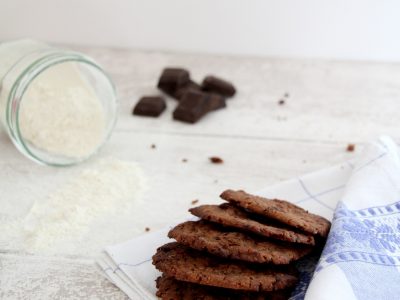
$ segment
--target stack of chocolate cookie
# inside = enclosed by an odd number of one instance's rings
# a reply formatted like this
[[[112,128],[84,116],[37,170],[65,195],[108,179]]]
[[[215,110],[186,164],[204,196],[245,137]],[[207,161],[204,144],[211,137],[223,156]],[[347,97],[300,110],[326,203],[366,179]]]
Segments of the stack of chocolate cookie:
[[[316,250],[320,249],[329,232],[330,222],[322,217],[312,214],[289,202],[275,199],[271,200],[249,194],[243,191],[225,190],[220,197],[228,202],[220,205],[203,205],[190,209],[191,213],[201,219],[197,221],[189,221],[178,225],[169,232],[168,236],[176,240],[159,248],[153,258],[153,265],[164,274],[157,279],[158,296],[163,299],[173,300],[190,299],[287,299],[298,281],[297,271],[293,265],[294,262]]]

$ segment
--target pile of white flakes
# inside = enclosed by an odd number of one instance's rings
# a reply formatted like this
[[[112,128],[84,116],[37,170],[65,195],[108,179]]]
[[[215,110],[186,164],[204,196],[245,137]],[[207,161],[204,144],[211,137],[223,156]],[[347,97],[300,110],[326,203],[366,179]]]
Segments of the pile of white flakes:
[[[101,144],[104,138],[105,128],[105,112],[99,100],[91,88],[80,77],[80,73],[74,64],[60,64],[49,69],[40,75],[30,84],[24,96],[24,101],[21,101],[19,120],[20,129],[23,137],[37,148],[52,154],[70,157],[85,157],[93,153]]]
[[[121,241],[137,234],[143,229],[136,228],[134,216],[145,188],[145,180],[141,169],[136,163],[123,161],[112,158],[107,158],[101,160],[92,167],[86,169],[43,199],[37,199],[26,217],[10,224],[6,228],[2,228],[3,232],[8,230],[11,235],[21,237],[16,247],[32,253],[80,255],[91,256],[97,253],[106,245]]]

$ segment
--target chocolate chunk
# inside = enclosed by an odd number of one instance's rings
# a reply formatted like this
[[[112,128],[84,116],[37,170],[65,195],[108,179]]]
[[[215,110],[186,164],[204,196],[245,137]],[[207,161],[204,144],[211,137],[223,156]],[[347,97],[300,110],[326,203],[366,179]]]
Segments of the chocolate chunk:
[[[218,94],[212,93],[208,93],[209,98],[208,99],[208,109],[211,111],[226,107],[226,104],[225,97],[222,96]]]
[[[215,94],[211,94],[199,91],[191,90],[187,90],[183,95],[178,105],[173,114],[174,119],[189,123],[195,123],[202,117],[209,112],[226,106],[224,97]]]
[[[235,88],[231,83],[224,80],[220,78],[213,76],[207,76],[203,81],[202,85],[202,89],[205,91],[214,92],[221,95],[229,97],[231,97],[236,93],[236,89]]]
[[[158,88],[167,94],[175,98],[175,94],[178,89],[186,85],[190,82],[190,76],[188,71],[184,69],[178,68],[165,68],[162,73],[159,79],[158,84]]]
[[[173,96],[176,100],[180,100],[187,91],[201,91],[201,86],[195,82],[191,80],[190,79],[188,83],[177,88],[178,89],[174,92]]]
[[[192,91],[189,91],[184,94],[179,103],[179,104],[173,113],[173,119],[189,123],[195,123],[209,111],[207,100],[208,98],[204,93]]]
[[[134,115],[157,117],[164,111],[166,107],[166,103],[164,98],[163,97],[155,96],[146,96],[141,98],[135,106],[133,112]]]

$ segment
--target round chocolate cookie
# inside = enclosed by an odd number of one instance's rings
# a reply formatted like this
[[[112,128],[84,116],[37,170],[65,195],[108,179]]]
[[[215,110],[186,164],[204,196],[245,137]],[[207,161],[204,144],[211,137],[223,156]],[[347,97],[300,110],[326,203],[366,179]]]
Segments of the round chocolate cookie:
[[[199,250],[204,250],[212,254],[223,257],[259,263],[288,264],[310,253],[312,249],[311,247],[292,243],[285,244],[266,240],[261,238],[249,236],[243,233],[227,231],[217,225],[203,221],[188,221],[177,226],[170,231],[168,236],[189,247]]]
[[[275,199],[269,199],[249,194],[243,191],[226,190],[219,196],[223,199],[241,207],[249,211],[263,216],[268,218],[273,219],[311,234],[327,237],[329,232],[331,223],[323,217],[310,213],[298,206],[286,201]]]
[[[177,280],[173,278],[163,275],[156,280],[158,290],[156,295],[163,300],[237,300],[283,300],[288,299],[290,295],[290,291],[286,290],[271,292],[241,292],[234,290],[205,286],[200,285]]]
[[[178,280],[201,284],[211,286],[247,291],[271,291],[284,289],[292,287],[297,283],[298,279],[293,270],[286,268],[280,268],[263,264],[246,264],[241,262],[233,261],[212,256],[204,252],[197,251],[177,243],[169,243],[157,249],[157,253],[153,257],[153,263],[155,267],[169,277],[173,277]]]
[[[299,243],[310,245],[315,245],[315,238],[311,235],[296,232],[287,228],[282,228],[275,225],[267,225],[251,219],[251,216],[243,210],[231,204],[225,203],[220,205],[204,205],[190,209],[189,211],[194,215],[206,220],[221,224],[222,225],[248,231],[267,237],[284,241]]]

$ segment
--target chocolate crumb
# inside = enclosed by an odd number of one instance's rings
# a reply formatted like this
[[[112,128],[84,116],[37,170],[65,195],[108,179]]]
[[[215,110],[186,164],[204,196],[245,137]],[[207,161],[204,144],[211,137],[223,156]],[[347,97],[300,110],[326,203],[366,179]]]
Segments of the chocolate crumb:
[[[286,92],[284,95],[285,98],[289,98],[289,93]]]
[[[346,150],[348,152],[353,152],[355,149],[355,144],[348,144]]]
[[[224,162],[222,158],[221,160],[221,158],[216,156],[213,156],[209,158],[212,163],[216,164],[220,164]]]
[[[194,199],[196,200],[192,200],[191,203],[193,205],[197,204],[199,201],[198,199]]]
[[[148,228],[147,226],[145,229],[146,232],[149,232],[150,230],[149,226]]]
[[[183,163],[187,163],[185,162],[189,161],[185,158],[183,158],[182,161]]]
[[[279,105],[284,105],[285,104],[285,100],[284,99],[280,99],[278,102]]]
[[[155,143],[154,145],[153,143],[151,146],[152,149],[155,149],[156,147]]]

